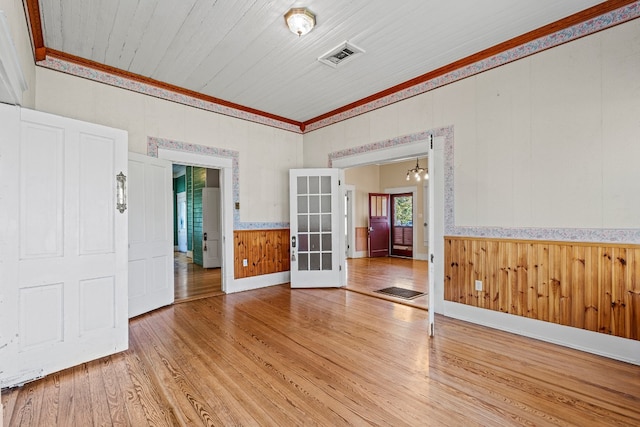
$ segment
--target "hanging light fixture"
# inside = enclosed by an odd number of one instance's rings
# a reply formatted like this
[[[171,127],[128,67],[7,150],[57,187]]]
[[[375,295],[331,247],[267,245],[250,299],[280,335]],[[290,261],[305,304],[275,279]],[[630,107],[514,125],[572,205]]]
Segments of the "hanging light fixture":
[[[314,14],[306,8],[291,8],[284,16],[285,21],[290,31],[299,36],[309,33],[314,27],[316,22]]]
[[[420,167],[418,161],[418,157],[416,160],[416,166],[412,169],[407,170],[406,180],[409,181],[411,176],[415,176],[414,177],[416,181],[420,181],[422,179],[421,174],[424,174],[424,179],[428,181],[429,177],[427,170],[424,168]]]

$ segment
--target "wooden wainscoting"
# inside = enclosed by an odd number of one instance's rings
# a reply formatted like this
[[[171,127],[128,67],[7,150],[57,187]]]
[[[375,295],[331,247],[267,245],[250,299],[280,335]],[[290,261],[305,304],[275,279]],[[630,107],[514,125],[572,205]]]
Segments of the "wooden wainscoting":
[[[640,245],[529,241],[446,236],[445,241],[445,300],[608,334],[640,340]],[[475,280],[483,280],[483,291],[475,291]]]
[[[355,232],[356,242],[355,240],[356,251],[360,252],[364,251],[368,251],[368,234],[367,227],[355,227]]]
[[[286,271],[290,271],[289,229],[275,229],[271,230],[234,230],[234,275],[235,279],[244,278]],[[243,259],[247,259],[247,267],[243,266]]]

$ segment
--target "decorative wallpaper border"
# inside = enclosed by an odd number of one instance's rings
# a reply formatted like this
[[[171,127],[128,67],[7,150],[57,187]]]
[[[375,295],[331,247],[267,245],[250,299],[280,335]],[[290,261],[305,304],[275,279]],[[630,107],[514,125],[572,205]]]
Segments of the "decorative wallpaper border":
[[[233,211],[233,230],[277,229],[289,228],[289,223],[281,222],[241,222],[239,209],[235,209],[235,204],[240,202],[240,184],[239,161],[239,152],[234,150],[212,147],[153,137],[148,137],[147,142],[147,154],[152,157],[158,157],[158,148],[170,150],[228,159],[232,159],[232,180],[234,210]]]
[[[640,17],[640,0],[608,13],[500,53],[492,57],[477,62],[425,82],[420,83],[397,92],[315,122],[307,124],[303,131],[296,125],[261,115],[225,106],[112,74],[85,66],[52,57],[36,62],[39,66],[98,82],[147,95],[216,113],[300,134],[310,132],[389,105],[432,90],[445,85],[540,52],[579,38],[631,20]]]
[[[44,60],[37,62],[37,65],[53,70],[79,77],[146,95],[216,113],[297,133],[302,133],[300,126],[262,115],[249,112],[193,97],[145,83],[123,77],[53,57],[48,57]]]
[[[448,126],[398,137],[329,153],[329,167],[337,159],[403,145],[409,143],[425,140],[431,135],[435,137],[444,137],[444,235],[451,236],[480,237],[531,240],[539,240],[608,243],[621,243],[640,244],[640,229],[600,229],[578,228],[545,228],[523,227],[488,227],[482,226],[472,227],[455,225],[454,144],[454,126]]]
[[[640,17],[640,2],[636,2],[611,12],[562,30],[552,34],[502,52],[490,58],[485,59],[405,89],[318,121],[307,124],[304,133],[313,131],[386,106],[435,89],[440,87],[529,56],[621,23]]]

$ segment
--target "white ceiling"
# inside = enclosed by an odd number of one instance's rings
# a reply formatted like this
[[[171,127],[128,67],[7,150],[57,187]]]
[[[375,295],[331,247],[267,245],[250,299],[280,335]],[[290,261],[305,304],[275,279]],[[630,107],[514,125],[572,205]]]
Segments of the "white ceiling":
[[[248,107],[296,121],[303,122],[374,94],[602,2],[598,0],[461,0],[457,1],[425,0],[309,0],[305,2],[284,0],[39,0],[42,28],[46,47]],[[283,16],[293,6],[306,6],[317,15],[317,27],[305,36],[297,37],[286,28]],[[346,40],[365,50],[365,54],[334,69],[318,62],[317,58]]]

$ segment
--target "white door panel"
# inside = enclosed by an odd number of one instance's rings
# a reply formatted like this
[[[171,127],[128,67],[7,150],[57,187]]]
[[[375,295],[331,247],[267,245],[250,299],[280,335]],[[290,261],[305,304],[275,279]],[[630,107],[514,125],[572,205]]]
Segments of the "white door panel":
[[[221,241],[220,192],[220,188],[202,188],[202,209],[203,243],[203,268],[217,268],[221,267],[221,252],[222,248]]]
[[[340,208],[345,195],[340,193],[339,180],[341,172],[337,169],[290,169],[290,218],[291,288],[336,287],[342,286],[341,264],[344,259],[344,227]]]
[[[128,345],[127,300],[127,215],[115,210],[116,176],[119,172],[127,173],[127,132],[34,111],[0,106],[0,119],[12,118],[0,125],[0,181],[12,184],[0,186],[0,222],[10,225],[0,242],[1,271],[0,308],[0,386],[10,386],[125,349]]]
[[[178,249],[180,252],[187,253],[187,226],[186,203],[186,192],[182,192],[177,194],[177,223],[178,245]]]
[[[172,303],[174,299],[173,269],[172,166],[168,161],[134,153],[129,153],[129,244],[129,317],[133,317]]]

